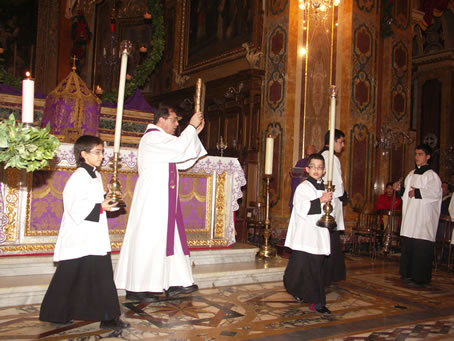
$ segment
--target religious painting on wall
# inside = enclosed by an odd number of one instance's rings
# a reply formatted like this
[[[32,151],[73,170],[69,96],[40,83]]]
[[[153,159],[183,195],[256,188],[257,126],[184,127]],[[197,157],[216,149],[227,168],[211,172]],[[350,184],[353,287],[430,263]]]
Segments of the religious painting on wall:
[[[256,23],[258,20],[258,0],[183,0],[183,17],[181,31],[182,36],[184,39],[184,50],[181,58],[183,59],[181,72],[189,72],[204,68],[236,58],[244,54],[245,50],[241,44],[248,43],[252,46],[257,46],[258,40],[256,37]]]
[[[0,3],[0,62],[5,69],[14,77],[24,78],[26,71],[31,71],[34,75],[34,62],[37,32],[37,24],[38,0],[2,0]]]

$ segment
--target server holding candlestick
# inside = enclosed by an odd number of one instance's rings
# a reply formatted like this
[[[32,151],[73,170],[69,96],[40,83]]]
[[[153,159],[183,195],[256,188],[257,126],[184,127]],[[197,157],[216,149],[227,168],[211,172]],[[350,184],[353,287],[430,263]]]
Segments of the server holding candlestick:
[[[270,221],[270,217],[269,213],[270,209],[270,181],[272,177],[273,163],[274,142],[274,138],[270,135],[266,138],[265,151],[265,165],[264,176],[266,187],[266,209],[265,220],[264,241],[264,245],[261,246],[261,248],[257,254],[257,258],[262,259],[273,258],[277,255],[276,249],[269,244],[269,239],[271,235]]]
[[[31,77],[30,72],[26,71],[26,78],[22,82],[22,122],[26,126],[33,124],[34,120],[34,81]]]
[[[340,155],[344,149],[345,135],[342,131],[335,129],[336,88],[333,84],[330,89],[330,121],[329,130],[325,135],[325,145],[321,152],[325,160],[325,165],[328,169],[327,175],[323,176],[327,191],[332,192],[333,196],[332,202],[326,203],[323,208],[324,214],[317,222],[317,226],[329,228],[330,232],[330,254],[327,258],[324,268],[324,278],[325,286],[329,286],[331,283],[346,279],[346,271],[344,257],[341,248],[339,232],[344,230],[343,209],[342,202],[347,200],[348,196],[344,190],[340,160],[335,154]],[[329,215],[333,211],[333,216]]]
[[[112,202],[118,202],[117,207],[125,207],[126,205],[121,196],[120,184],[118,180],[119,156],[120,142],[121,138],[122,120],[123,111],[126,76],[128,55],[129,55],[132,48],[132,43],[126,40],[121,42],[120,46],[121,52],[121,60],[120,75],[117,105],[117,111],[114,142],[114,151],[112,163],[113,171],[113,175],[109,185],[109,197]]]

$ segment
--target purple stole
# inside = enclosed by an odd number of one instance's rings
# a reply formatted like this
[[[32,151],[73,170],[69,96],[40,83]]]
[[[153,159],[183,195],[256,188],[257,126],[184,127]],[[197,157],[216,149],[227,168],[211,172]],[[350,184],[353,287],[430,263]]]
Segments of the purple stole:
[[[176,222],[182,248],[185,255],[189,255],[189,249],[185,232],[183,218],[180,201],[178,196],[177,189],[178,176],[176,164],[174,163],[169,163],[169,172],[168,195],[168,218],[167,235],[166,252],[166,256],[170,256],[174,255],[174,244],[175,222]],[[154,131],[160,131],[155,128],[151,128],[146,131],[145,134]]]

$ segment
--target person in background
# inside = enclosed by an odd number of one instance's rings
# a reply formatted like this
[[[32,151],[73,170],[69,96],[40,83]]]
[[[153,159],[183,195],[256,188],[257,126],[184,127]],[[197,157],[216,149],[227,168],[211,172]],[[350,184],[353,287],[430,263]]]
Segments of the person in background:
[[[417,167],[408,174],[402,187],[400,182],[395,182],[392,187],[402,195],[403,201],[401,232],[401,245],[400,274],[403,281],[409,284],[419,286],[425,286],[431,282],[432,274],[432,265],[434,253],[434,248],[440,213],[442,196],[441,181],[437,173],[431,169],[429,162],[432,154],[432,148],[424,143],[416,147],[415,154],[415,162]]]
[[[447,181],[443,181],[442,184],[442,200],[441,211],[441,215],[449,215],[449,210],[448,210],[452,195],[452,193],[449,188],[449,185]]]
[[[41,305],[39,320],[56,323],[68,323],[72,320],[82,320],[101,321],[100,329],[108,329],[119,330],[129,327],[128,323],[123,322],[120,318],[121,312],[116,288],[114,283],[111,256],[111,251],[106,211],[114,211],[116,205],[105,198],[104,188],[101,177],[96,168],[100,166],[104,156],[103,141],[97,137],[86,135],[78,138],[74,146],[74,154],[78,167],[68,180],[63,191],[63,201],[64,211],[57,241],[55,246],[54,261],[59,263]]]
[[[396,194],[393,188],[393,182],[387,182],[385,189],[385,193],[380,195],[376,203],[376,210],[385,210],[389,211],[393,210],[397,211],[401,211],[402,207],[402,200],[400,196]],[[382,229],[384,225],[383,216],[380,216],[380,224]]]
[[[332,213],[337,225],[336,229],[330,231],[330,238],[331,252],[325,267],[325,285],[328,286],[335,282],[341,281],[346,279],[346,270],[344,256],[342,252],[339,231],[345,231],[343,212],[343,202],[347,202],[348,196],[344,189],[341,167],[340,161],[338,157],[344,149],[345,143],[345,135],[341,130],[335,129],[334,138],[334,151],[335,153],[333,161],[333,177],[332,181],[335,188],[333,195],[333,213]],[[321,154],[325,160],[325,167],[329,168],[329,138],[330,132],[327,130],[324,140],[324,148],[322,149]],[[324,182],[327,183],[327,174],[325,174],[323,178]]]
[[[331,314],[330,310],[326,306],[324,271],[326,261],[331,252],[330,245],[330,233],[327,228],[315,225],[322,215],[321,205],[331,200],[333,196],[333,192],[326,192],[322,177],[325,172],[324,159],[320,154],[312,154],[308,159],[307,171],[309,176],[296,189],[285,245],[292,250],[284,276],[284,284],[287,291],[294,297],[297,302],[309,304],[310,310],[323,314]]]
[[[300,159],[296,164],[295,167],[302,168],[306,168],[308,164],[308,157],[316,152],[315,147],[314,145],[310,144],[305,149],[305,158]],[[293,199],[294,193],[297,187],[304,179],[301,177],[292,176],[291,181],[291,193],[289,203],[289,207],[291,213],[293,206]]]

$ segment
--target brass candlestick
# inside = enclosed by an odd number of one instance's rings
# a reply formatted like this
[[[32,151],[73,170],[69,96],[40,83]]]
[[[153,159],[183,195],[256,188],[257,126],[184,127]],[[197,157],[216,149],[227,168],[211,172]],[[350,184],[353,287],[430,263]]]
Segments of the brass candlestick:
[[[317,221],[316,225],[320,227],[324,227],[329,229],[330,230],[334,230],[337,226],[337,224],[334,218],[331,214],[333,211],[333,207],[331,203],[331,201],[329,201],[325,203],[323,207],[324,215]],[[332,181],[328,181],[328,183],[325,187],[327,192],[334,192],[335,188],[335,187],[332,183]]]
[[[126,203],[125,202],[122,198],[121,187],[121,185],[118,179],[119,158],[119,154],[118,152],[114,152],[113,157],[110,162],[111,162],[111,166],[113,169],[113,175],[109,184],[108,183],[109,192],[107,196],[108,200],[109,198],[111,202],[116,202],[118,203],[116,207],[126,207]]]
[[[224,137],[220,136],[220,140],[217,142],[216,147],[220,152],[220,156],[223,157],[224,150],[227,148],[227,144],[224,143],[223,138]]]
[[[266,184],[266,208],[264,238],[264,243],[259,251],[256,256],[260,259],[268,259],[276,257],[277,253],[276,249],[269,244],[269,239],[271,234],[270,227],[269,208],[270,210],[270,181],[273,175],[269,174],[265,174],[264,177]]]

